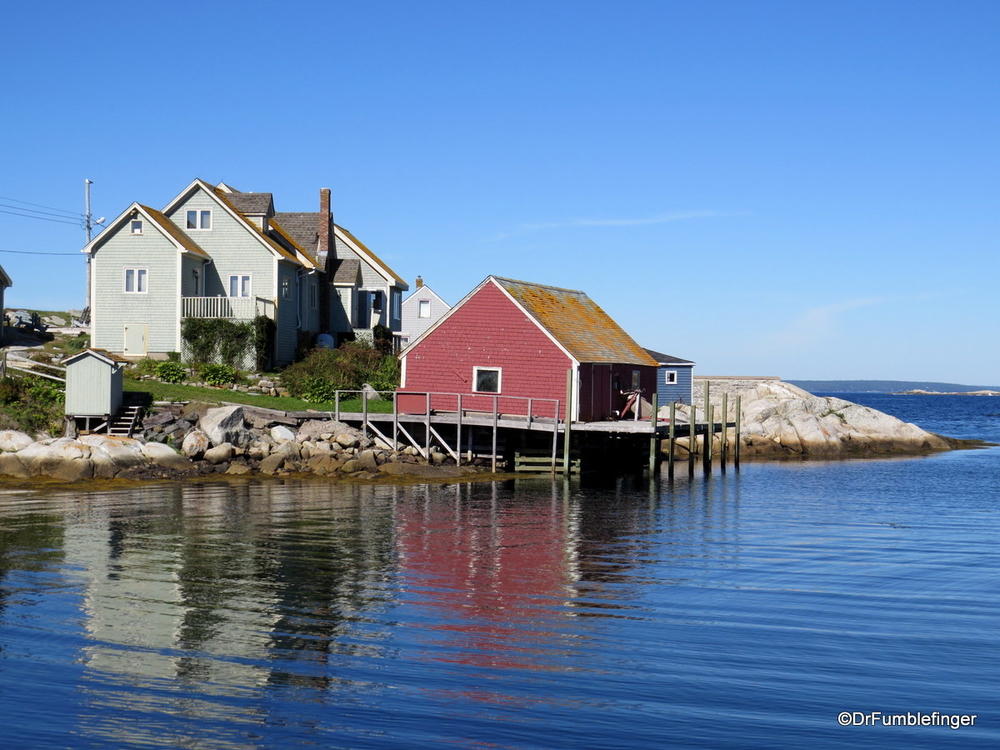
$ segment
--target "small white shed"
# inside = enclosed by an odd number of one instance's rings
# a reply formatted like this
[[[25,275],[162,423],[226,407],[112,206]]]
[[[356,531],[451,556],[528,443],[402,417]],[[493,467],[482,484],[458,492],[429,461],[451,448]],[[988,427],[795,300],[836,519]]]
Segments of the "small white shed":
[[[128,361],[103,350],[87,349],[65,361],[66,371],[65,415],[76,418],[85,417],[100,418],[106,420],[114,416],[122,406],[123,396],[123,370]]]

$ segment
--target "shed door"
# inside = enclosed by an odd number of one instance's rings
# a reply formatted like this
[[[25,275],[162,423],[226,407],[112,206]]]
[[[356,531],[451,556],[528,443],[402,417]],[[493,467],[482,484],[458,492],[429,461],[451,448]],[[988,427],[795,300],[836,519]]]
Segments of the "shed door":
[[[124,345],[123,354],[131,356],[144,356],[147,352],[147,328],[146,324],[125,324],[124,329]]]

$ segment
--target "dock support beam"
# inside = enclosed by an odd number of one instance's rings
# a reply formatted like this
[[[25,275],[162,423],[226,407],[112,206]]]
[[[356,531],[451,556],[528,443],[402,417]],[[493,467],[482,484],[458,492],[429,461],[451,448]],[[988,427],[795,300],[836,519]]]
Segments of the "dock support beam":
[[[567,372],[566,395],[566,406],[564,435],[563,458],[563,476],[568,478],[570,470],[570,455],[572,412],[573,400],[573,372],[571,368]]]
[[[651,421],[653,429],[653,433],[650,438],[649,455],[649,470],[650,476],[654,476],[657,466],[658,450],[659,444],[657,431],[658,421],[658,417],[657,413],[658,405],[658,394],[652,393],[652,408]]]

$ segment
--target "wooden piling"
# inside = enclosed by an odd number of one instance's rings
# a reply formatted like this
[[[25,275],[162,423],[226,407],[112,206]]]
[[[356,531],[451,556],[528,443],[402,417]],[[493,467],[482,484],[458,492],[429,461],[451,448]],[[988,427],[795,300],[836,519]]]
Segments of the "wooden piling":
[[[741,395],[737,393],[735,403],[735,433],[734,456],[734,467],[738,468],[740,461],[740,455],[741,439],[740,435],[741,429]]]
[[[710,473],[712,466],[712,446],[714,431],[714,407],[710,404],[706,406],[706,432],[704,437],[703,450],[703,466],[705,473]]]
[[[676,400],[670,403],[670,411],[668,431],[668,478],[672,479],[674,475],[675,447],[675,428],[676,406]]]
[[[653,432],[650,438],[649,455],[649,469],[650,477],[654,475],[657,467],[658,445],[658,436],[657,432],[658,418],[657,412],[658,406],[658,394],[653,393],[651,401],[652,407],[651,421],[653,429]]]
[[[690,415],[689,426],[689,453],[688,462],[689,476],[693,477],[694,473],[695,459],[696,423],[697,407],[692,400]]]
[[[570,453],[572,412],[573,398],[573,372],[570,368],[567,372],[566,395],[566,407],[564,437],[563,454],[563,476],[568,478],[570,471]]]
[[[728,393],[723,392],[722,397],[721,414],[721,425],[722,429],[721,436],[720,463],[721,470],[725,473],[728,449]]]

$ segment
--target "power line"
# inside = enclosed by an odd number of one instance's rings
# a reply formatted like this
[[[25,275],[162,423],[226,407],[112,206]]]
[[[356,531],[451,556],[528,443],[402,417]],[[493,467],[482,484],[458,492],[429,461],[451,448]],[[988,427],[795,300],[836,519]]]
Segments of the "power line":
[[[67,256],[74,256],[79,257],[81,253],[64,253],[56,252],[34,251],[21,251],[0,249],[0,253],[28,254],[29,255],[42,255]]]
[[[33,206],[37,208],[43,208],[72,216],[78,216],[82,217],[85,215],[78,212],[65,210],[24,201],[3,196],[0,196],[0,200],[12,201],[13,202],[29,206]]]
[[[14,211],[0,209],[0,213],[47,221],[57,223],[71,224],[73,225],[82,226],[83,222],[83,219],[75,220],[71,220],[59,218],[48,218],[43,216],[21,213]]]

